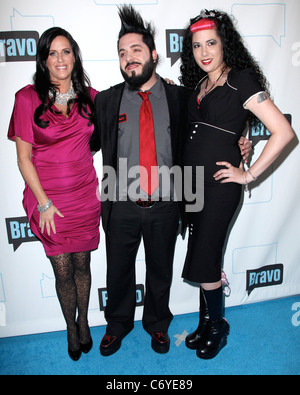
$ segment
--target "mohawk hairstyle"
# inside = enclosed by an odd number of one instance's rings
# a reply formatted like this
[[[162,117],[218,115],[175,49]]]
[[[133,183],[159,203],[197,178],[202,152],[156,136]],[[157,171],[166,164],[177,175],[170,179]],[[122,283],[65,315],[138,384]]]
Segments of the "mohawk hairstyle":
[[[121,22],[121,29],[119,33],[119,40],[125,35],[131,33],[141,34],[143,37],[143,41],[148,47],[151,52],[156,49],[155,42],[154,38],[155,38],[156,31],[152,23],[144,22],[140,14],[134,9],[132,5],[125,5],[119,8],[119,15]]]

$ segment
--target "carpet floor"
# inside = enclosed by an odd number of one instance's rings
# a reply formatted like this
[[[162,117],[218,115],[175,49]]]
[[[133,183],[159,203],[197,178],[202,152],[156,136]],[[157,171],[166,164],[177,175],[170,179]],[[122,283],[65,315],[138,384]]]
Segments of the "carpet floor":
[[[230,308],[226,309],[226,317],[230,324],[231,330],[227,345],[215,359],[207,361],[201,360],[195,356],[195,352],[186,348],[184,342],[185,336],[196,328],[198,317],[197,313],[175,316],[170,327],[171,348],[168,354],[160,355],[151,350],[151,337],[143,330],[141,322],[136,322],[134,330],[123,340],[121,349],[115,354],[109,357],[102,357],[99,353],[99,344],[105,332],[105,326],[91,328],[91,332],[94,342],[94,346],[90,353],[82,356],[78,362],[72,362],[67,353],[66,331],[27,336],[0,339],[0,375],[78,375],[127,376],[131,375],[168,376],[231,375],[300,375],[300,296],[281,299]]]

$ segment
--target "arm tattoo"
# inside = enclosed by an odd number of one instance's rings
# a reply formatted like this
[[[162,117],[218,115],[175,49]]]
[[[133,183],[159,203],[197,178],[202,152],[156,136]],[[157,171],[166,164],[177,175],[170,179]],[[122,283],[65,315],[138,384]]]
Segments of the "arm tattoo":
[[[257,103],[261,103],[268,99],[268,97],[266,93],[264,92],[263,92],[259,94],[257,98]]]

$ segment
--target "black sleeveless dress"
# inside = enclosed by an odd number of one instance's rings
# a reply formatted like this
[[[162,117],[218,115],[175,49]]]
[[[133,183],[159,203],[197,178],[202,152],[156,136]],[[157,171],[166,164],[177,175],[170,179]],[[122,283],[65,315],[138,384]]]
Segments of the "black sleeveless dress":
[[[227,161],[237,168],[240,164],[241,156],[238,142],[245,128],[248,117],[248,111],[244,107],[248,100],[263,90],[253,70],[232,70],[228,73],[227,82],[222,86],[218,86],[204,97],[200,104],[197,99],[200,89],[200,84],[191,96],[188,107],[189,115],[189,131],[184,151],[184,166],[193,166],[193,185],[196,186],[195,175],[195,166],[204,166],[204,207],[202,211],[187,214],[189,226],[189,235],[188,248],[182,277],[190,281],[204,283],[218,282],[221,278],[221,270],[224,245],[230,224],[237,209],[241,198],[241,185],[234,183],[221,184],[212,177],[221,167],[215,164],[220,161]]]

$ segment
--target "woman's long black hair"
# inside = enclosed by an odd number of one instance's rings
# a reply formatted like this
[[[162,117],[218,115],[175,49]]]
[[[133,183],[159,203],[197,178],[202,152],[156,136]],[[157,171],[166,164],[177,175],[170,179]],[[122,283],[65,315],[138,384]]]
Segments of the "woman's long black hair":
[[[51,83],[49,71],[46,64],[49,54],[50,47],[52,42],[56,37],[61,36],[67,38],[70,43],[74,55],[75,61],[71,78],[73,83],[73,87],[77,95],[77,99],[71,100],[68,104],[68,113],[70,110],[70,104],[77,102],[79,113],[83,118],[88,119],[90,123],[94,123],[94,105],[87,88],[90,87],[90,81],[82,66],[82,60],[80,50],[77,43],[67,31],[59,27],[54,27],[45,31],[40,38],[37,49],[36,66],[36,72],[34,76],[34,82],[35,88],[42,103],[36,110],[34,116],[35,123],[40,127],[45,128],[49,125],[49,122],[43,121],[40,117],[49,109],[52,113],[56,112],[51,108],[55,101],[56,88],[54,84]],[[53,99],[48,98],[50,89],[54,95]],[[89,113],[88,106],[90,110]]]
[[[180,81],[187,89],[194,90],[199,82],[206,74],[198,65],[194,59],[192,41],[192,35],[190,28],[194,23],[203,18],[213,19],[216,25],[218,34],[222,42],[224,55],[224,61],[226,65],[233,69],[237,69],[242,70],[250,68],[255,72],[263,90],[269,94],[268,83],[257,62],[250,53],[244,44],[241,36],[235,27],[231,18],[225,13],[221,11],[214,10],[208,11],[206,10],[200,14],[202,15],[190,20],[190,23],[185,32],[183,44],[183,51],[181,55],[181,61],[182,63],[180,68],[181,74]],[[249,111],[249,125],[252,127],[256,127],[261,122]]]

